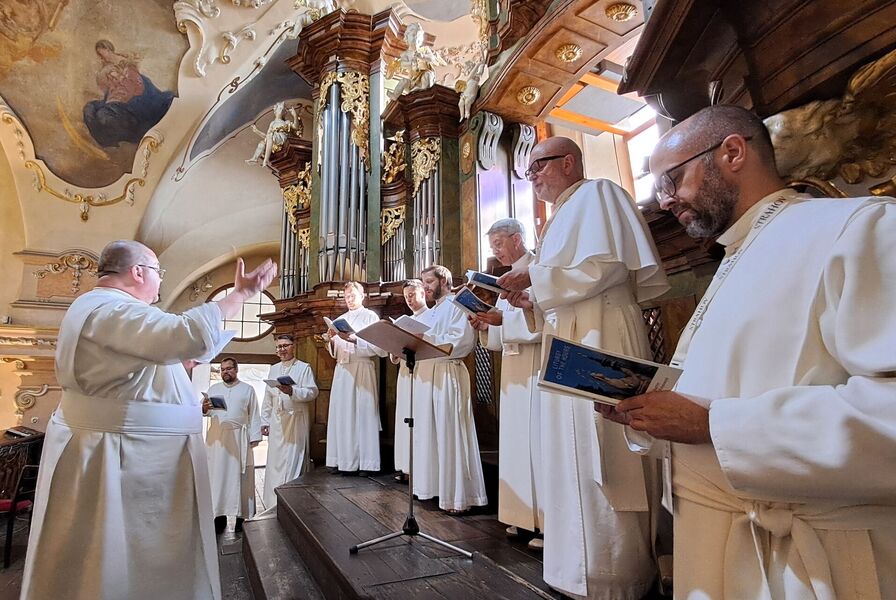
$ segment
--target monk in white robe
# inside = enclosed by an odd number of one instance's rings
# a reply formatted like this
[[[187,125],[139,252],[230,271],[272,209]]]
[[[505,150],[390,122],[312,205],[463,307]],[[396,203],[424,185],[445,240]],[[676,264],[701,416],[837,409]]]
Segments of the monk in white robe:
[[[410,415],[410,403],[412,387],[412,380],[408,369],[403,357],[397,357],[390,355],[390,360],[395,364],[400,364],[396,387],[396,401],[394,447],[394,465],[397,472],[396,480],[405,482],[409,469],[410,430],[404,419]],[[403,285],[403,293],[407,306],[412,312],[414,318],[419,319],[428,309],[422,282],[416,279],[410,279]]]
[[[46,431],[21,594],[22,599],[94,600],[99,598],[191,600],[221,598],[217,551],[211,513],[211,502],[200,405],[181,360],[213,358],[230,339],[222,330],[223,319],[237,315],[244,301],[267,287],[276,274],[276,265],[268,261],[247,275],[239,259],[233,292],[219,302],[203,304],[180,315],[165,313],[149,304],[156,301],[163,272],[154,253],[138,242],[119,241],[108,244],[98,260],[98,286],[75,300],[61,322],[55,369],[64,395]]]
[[[896,599],[896,312],[896,200],[889,198],[808,199],[782,187],[767,129],[756,116],[739,107],[716,106],[699,112],[663,136],[651,159],[662,207],[673,212],[692,236],[717,236],[727,254],[680,340],[674,361],[685,370],[674,392],[651,393],[626,400],[608,415],[671,444],[671,490],[674,495],[674,586],[676,598],[807,599]]]
[[[470,317],[472,326],[480,331],[480,344],[490,350],[502,353],[501,368],[499,418],[499,474],[498,521],[509,525],[507,535],[519,535],[519,528],[531,532],[543,531],[542,484],[541,417],[540,391],[536,385],[541,359],[542,330],[527,319],[524,310],[513,306],[503,297],[496,304],[496,310]],[[494,256],[502,265],[524,271],[534,260],[534,255],[525,248],[523,224],[515,219],[502,219],[491,226],[486,234]],[[529,548],[538,550],[544,548],[540,535],[529,542]]]
[[[238,363],[233,357],[227,357],[221,360],[222,381],[211,386],[207,393],[208,397],[223,398],[227,409],[214,409],[209,399],[204,400],[202,406],[203,413],[209,418],[206,440],[212,498],[212,511],[215,516],[216,530],[222,530],[226,525],[227,516],[237,516],[237,530],[241,529],[242,521],[255,515],[255,484],[254,459],[252,450],[262,439],[261,423],[254,387],[238,379]]]
[[[474,506],[485,506],[487,501],[478,442],[473,415],[469,372],[462,359],[475,349],[476,336],[467,319],[466,314],[451,302],[451,273],[443,266],[435,265],[422,271],[422,279],[427,298],[436,303],[421,319],[432,327],[422,336],[426,341],[449,350],[449,356],[419,362],[419,385],[415,384],[414,394],[415,410],[415,459],[414,492],[421,500],[438,496],[440,508],[451,513],[460,513]],[[418,402],[422,419],[418,422]],[[417,440],[419,434],[420,441],[419,454]],[[420,365],[427,365],[426,369],[420,369]]]
[[[652,240],[639,210],[623,189],[608,180],[584,180],[580,149],[568,138],[548,138],[533,148],[527,173],[538,199],[552,203],[552,215],[543,229],[535,260],[526,270],[513,270],[498,279],[501,286],[518,291],[512,301],[527,308],[534,303],[544,318],[544,332],[609,351],[647,359],[652,358],[638,302],[652,299],[669,289]],[[658,510],[658,484],[655,480],[654,461],[629,452],[623,427],[599,417],[590,401],[551,392],[541,393],[545,539],[543,576],[547,584],[571,596],[613,599],[640,599],[650,588],[656,575],[650,509]],[[521,290],[531,286],[531,297]]]
[[[380,471],[380,456],[379,433],[381,429],[378,394],[377,357],[384,357],[387,353],[353,334],[342,333],[330,328],[328,332],[328,350],[337,362],[331,387],[327,429],[327,447],[326,464],[332,471],[371,473]],[[359,331],[379,320],[379,315],[363,306],[364,290],[358,282],[350,282],[345,285],[345,299],[348,311],[337,318],[346,320],[355,332]]]
[[[282,376],[289,376],[295,383],[291,385],[282,384],[276,387],[267,386],[262,404],[261,416],[263,423],[262,430],[268,437],[268,449],[265,473],[263,499],[266,509],[276,504],[275,488],[298,477],[310,469],[310,430],[313,414],[313,401],[318,397],[318,390],[312,370],[308,364],[294,357],[294,338],[288,334],[275,335],[276,352],[281,361],[271,366],[267,379],[274,380]]]

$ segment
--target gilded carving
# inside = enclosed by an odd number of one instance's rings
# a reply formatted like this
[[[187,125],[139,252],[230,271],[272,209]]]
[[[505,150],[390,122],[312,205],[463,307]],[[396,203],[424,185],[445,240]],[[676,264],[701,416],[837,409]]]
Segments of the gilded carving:
[[[298,242],[300,247],[306,250],[310,248],[310,228],[305,228],[298,230],[297,235]]]
[[[581,47],[579,45],[572,43],[564,44],[558,47],[555,51],[555,55],[558,60],[565,63],[571,63],[581,58],[583,52]]]
[[[434,137],[420,139],[412,143],[412,157],[413,193],[416,195],[422,182],[429,178],[432,173],[437,169],[441,156],[441,142],[440,138]]]
[[[613,21],[622,23],[630,20],[636,16],[638,11],[635,6],[626,2],[610,4],[605,11],[606,16]]]
[[[328,100],[328,91],[331,85],[336,82],[340,83],[341,94],[342,98],[340,108],[342,112],[351,114],[352,125],[351,138],[353,144],[358,148],[365,166],[369,171],[369,75],[354,71],[344,72],[330,72],[325,75],[320,84],[317,112],[318,118],[318,132],[319,140],[323,142],[323,116]]]
[[[97,277],[97,260],[91,256],[80,252],[70,252],[62,255],[54,262],[48,263],[42,268],[34,272],[34,276],[41,279],[45,278],[48,274],[61,274],[71,269],[72,275],[71,291],[73,295],[77,295],[80,291],[81,279],[83,272],[87,272]]]
[[[23,346],[51,348],[55,348],[57,343],[56,339],[52,339],[31,337],[17,337],[0,336],[0,346],[4,345],[9,346]]]
[[[385,184],[392,183],[405,169],[407,164],[405,159],[406,145],[404,142],[404,130],[395,133],[394,140],[383,154],[383,168],[382,182]]]
[[[881,177],[896,161],[896,50],[861,68],[853,75],[841,100],[814,101],[800,107],[782,112],[764,120],[772,138],[779,172],[788,180],[803,180],[813,177],[828,181],[840,175],[849,184],[859,183],[866,177]]]
[[[536,86],[524,86],[517,92],[517,99],[519,103],[527,106],[535,104],[541,98],[541,92]]]
[[[41,166],[37,162],[30,160],[25,161],[24,166],[34,172],[35,179],[34,186],[37,191],[45,191],[52,196],[61,200],[79,205],[81,221],[89,220],[89,207],[101,207],[113,205],[125,200],[129,205],[133,205],[136,186],[145,187],[145,178],[148,171],[150,153],[158,151],[161,140],[148,136],[143,138],[143,163],[141,177],[130,178],[125,184],[121,194],[110,199],[103,192],[95,196],[91,194],[73,193],[68,190],[61,192],[54,189],[47,184],[45,175]]]
[[[383,208],[381,216],[382,245],[385,245],[396,233],[405,220],[406,214],[406,206],[402,205],[397,207]]]
[[[311,172],[311,163],[310,160],[298,174],[298,183],[283,188],[282,193],[284,200],[284,210],[289,220],[291,229],[295,235],[298,231],[298,211],[310,208],[312,179]]]

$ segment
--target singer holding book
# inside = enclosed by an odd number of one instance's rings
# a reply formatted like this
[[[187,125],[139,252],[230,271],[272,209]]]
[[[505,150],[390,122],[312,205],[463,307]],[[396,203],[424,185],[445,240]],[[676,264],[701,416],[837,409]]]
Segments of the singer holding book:
[[[367,474],[380,471],[380,456],[379,433],[381,429],[379,410],[377,375],[377,357],[386,357],[386,352],[351,333],[343,332],[330,328],[327,333],[329,352],[336,362],[331,389],[327,428],[326,465],[334,472]],[[334,321],[344,320],[356,332],[380,320],[377,314],[363,306],[365,295],[363,286],[358,282],[347,282],[344,288],[344,297],[348,310]]]
[[[271,366],[267,380],[275,383],[278,378],[289,377],[294,384],[279,384],[275,387],[267,385],[261,411],[262,423],[262,433],[268,436],[268,451],[265,472],[263,499],[266,509],[276,504],[275,488],[298,477],[310,468],[309,438],[312,414],[312,403],[319,393],[312,370],[308,364],[295,358],[294,337],[289,334],[279,334],[275,336],[276,350],[280,362]]]

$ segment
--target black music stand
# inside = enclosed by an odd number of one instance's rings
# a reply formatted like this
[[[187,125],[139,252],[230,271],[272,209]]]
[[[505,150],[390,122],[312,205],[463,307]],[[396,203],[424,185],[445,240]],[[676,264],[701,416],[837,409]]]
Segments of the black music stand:
[[[396,356],[403,355],[410,374],[411,387],[409,416],[404,419],[409,428],[409,443],[408,512],[402,529],[374,539],[351,546],[349,550],[350,554],[356,554],[359,550],[405,535],[412,537],[418,536],[472,559],[472,553],[425,533],[421,531],[414,514],[413,480],[414,466],[413,442],[414,436],[414,411],[413,388],[416,359],[425,360],[447,355],[445,351],[406,331],[387,321],[380,321],[356,333],[357,336]]]

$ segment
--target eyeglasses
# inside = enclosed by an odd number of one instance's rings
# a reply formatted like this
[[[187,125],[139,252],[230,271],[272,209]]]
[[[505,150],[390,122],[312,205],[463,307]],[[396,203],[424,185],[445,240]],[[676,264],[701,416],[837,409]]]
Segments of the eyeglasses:
[[[569,154],[565,154],[563,155],[555,155],[536,159],[525,172],[525,176],[528,180],[533,176],[541,172],[546,166],[549,161],[561,158],[563,158]]]
[[[164,277],[166,270],[159,267],[149,265],[139,264],[134,266],[139,266],[144,268],[148,268],[156,271],[159,277],[160,281],[164,279]]]
[[[666,198],[674,197],[677,191],[677,186],[675,180],[672,176],[673,172],[679,170],[687,164],[702,156],[715,150],[721,146],[729,136],[726,135],[722,140],[710,147],[671,167],[657,177],[656,190],[656,197],[658,202],[662,202]],[[753,136],[745,136],[744,140],[749,141]]]
[[[290,343],[288,344],[279,344],[274,347],[278,350],[281,350],[290,348],[294,344]]]

